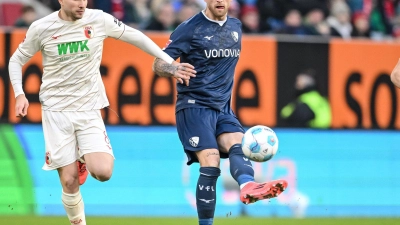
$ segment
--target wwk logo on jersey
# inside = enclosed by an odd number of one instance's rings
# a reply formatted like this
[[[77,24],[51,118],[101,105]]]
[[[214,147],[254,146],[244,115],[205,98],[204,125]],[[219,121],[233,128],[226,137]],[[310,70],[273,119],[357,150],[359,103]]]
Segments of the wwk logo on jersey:
[[[190,145],[194,146],[192,147],[197,147],[199,142],[199,137],[195,136],[193,138],[192,136],[189,140]]]
[[[87,46],[88,40],[84,40],[86,41],[81,41],[58,44],[57,46],[58,48],[58,54],[60,55],[64,55],[70,53],[70,54],[75,53],[87,51],[90,51],[89,47]]]
[[[90,25],[84,27],[84,31],[85,37],[87,37],[89,39],[93,37],[94,35],[94,30],[92,26]]]

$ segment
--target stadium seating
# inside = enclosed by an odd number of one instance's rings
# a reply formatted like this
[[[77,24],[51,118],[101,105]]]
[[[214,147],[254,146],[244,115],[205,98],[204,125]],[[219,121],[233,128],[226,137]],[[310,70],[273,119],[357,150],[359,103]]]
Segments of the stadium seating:
[[[8,2],[6,3],[0,3],[0,25],[7,26],[12,26],[15,22],[20,16],[21,14],[21,10],[23,6],[23,4],[19,3],[14,3]]]

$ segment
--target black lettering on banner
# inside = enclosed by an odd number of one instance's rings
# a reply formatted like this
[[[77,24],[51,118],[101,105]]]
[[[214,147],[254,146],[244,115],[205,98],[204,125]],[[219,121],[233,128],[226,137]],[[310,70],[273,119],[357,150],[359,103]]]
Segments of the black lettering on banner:
[[[239,121],[242,121],[241,116],[240,109],[250,107],[255,108],[259,107],[260,96],[258,83],[255,74],[250,70],[246,70],[239,76],[239,80],[237,81],[236,86],[234,93],[234,98],[236,99],[236,103],[234,111],[235,111],[237,117],[238,117]],[[255,95],[249,98],[245,98],[240,96],[240,92],[241,88],[244,83],[245,82],[251,82],[254,87],[254,89]],[[248,124],[242,124],[245,126]]]
[[[351,110],[356,114],[357,118],[357,123],[356,127],[359,128],[363,127],[362,126],[362,112],[360,104],[357,101],[351,94],[350,91],[351,85],[354,83],[361,83],[361,77],[360,73],[356,72],[350,75],[346,83],[346,89],[345,87],[346,97],[346,102]]]
[[[373,85],[371,93],[370,106],[372,128],[393,129],[395,128],[395,123],[397,111],[397,102],[396,89],[392,82],[391,81],[390,76],[387,74],[380,74],[376,80],[375,81]],[[391,107],[391,112],[390,121],[388,127],[379,127],[379,125],[377,121],[377,117],[375,109],[376,109],[375,105],[377,101],[376,96],[377,98],[377,94],[378,88],[381,86],[386,86],[388,87],[390,91],[391,101],[392,102]]]
[[[35,64],[32,64],[28,66],[23,75],[23,77],[22,82],[24,87],[27,85],[26,82],[31,76],[37,76],[37,77],[40,81],[42,78],[42,71],[39,67],[39,66]],[[25,95],[28,100],[30,105],[37,104],[41,104],[39,100],[39,92],[31,93],[27,93],[29,92],[25,91]],[[36,123],[38,122],[28,120],[28,116],[26,116],[21,119],[21,122],[26,123]],[[38,87],[37,90],[40,90],[40,87]]]
[[[173,105],[174,103],[174,82],[173,84],[174,79],[172,79],[165,77],[161,77],[154,74],[151,86],[150,108],[151,118],[151,124],[154,125],[174,125],[171,123],[162,123],[158,121],[157,116],[155,113],[155,109],[157,105]],[[157,81],[161,80],[162,79],[163,79],[168,82],[168,85],[169,91],[167,95],[160,96],[162,95],[156,95],[155,92],[157,84]]]
[[[131,104],[135,104],[139,105],[141,103],[142,89],[142,88],[140,84],[140,79],[137,71],[134,67],[130,66],[128,66],[124,71],[119,82],[118,89],[118,113],[120,117],[120,124],[128,124],[128,123],[125,119],[123,114],[122,113],[122,107],[125,105]],[[136,82],[135,82],[137,86],[136,90],[138,90],[136,94],[129,95],[122,93],[122,88],[125,81],[128,77],[132,77]],[[138,125],[138,123],[131,123],[129,124],[134,124]]]
[[[108,67],[103,65],[100,65],[100,73],[102,78],[108,76]],[[103,108],[102,110],[104,117],[103,119],[105,123],[109,123],[109,108],[105,107],[107,108]]]
[[[4,91],[3,98],[4,99],[3,106],[3,111],[0,115],[0,121],[1,123],[4,119],[6,122],[9,122],[9,109],[10,107],[14,107],[14,105],[11,106],[11,104],[9,100],[10,98],[10,80],[8,68],[10,57],[11,59],[11,33],[7,32],[4,36],[5,37],[4,44],[2,52],[1,50],[0,53],[1,55],[3,50],[4,52],[4,68],[0,70],[0,77],[2,77],[4,88],[0,90],[0,91],[3,90]],[[3,43],[0,43],[0,47],[3,44]]]

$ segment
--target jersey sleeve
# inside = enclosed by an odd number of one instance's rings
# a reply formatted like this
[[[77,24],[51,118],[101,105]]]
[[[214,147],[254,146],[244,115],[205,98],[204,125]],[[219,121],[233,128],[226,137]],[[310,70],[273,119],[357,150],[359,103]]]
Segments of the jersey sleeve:
[[[164,49],[165,52],[175,60],[181,56],[183,54],[188,54],[190,51],[190,46],[194,29],[187,24],[188,23],[183,23],[175,29],[175,30],[171,35],[166,47]]]
[[[27,32],[24,40],[20,43],[16,52],[18,51],[24,55],[26,59],[26,61],[22,63],[25,63],[36,53],[40,50],[40,41],[37,33],[36,26],[34,24],[30,26]]]
[[[151,39],[140,31],[131,27],[127,26],[107,13],[104,13],[105,17],[106,31],[106,35],[116,38],[133,45],[139,48],[149,54],[153,56],[161,59],[165,61],[170,65],[174,60],[170,56],[161,50],[159,46],[154,43]]]
[[[22,67],[34,54],[40,50],[40,41],[37,33],[35,24],[32,24],[29,28],[26,34],[25,38],[11,57],[9,63],[9,75],[11,83],[12,84],[15,96],[16,97],[21,94],[24,94],[22,84]]]
[[[125,31],[125,24],[120,21],[111,15],[107,13],[103,12],[105,27],[105,31],[107,36],[112,37],[116,39],[119,39]]]

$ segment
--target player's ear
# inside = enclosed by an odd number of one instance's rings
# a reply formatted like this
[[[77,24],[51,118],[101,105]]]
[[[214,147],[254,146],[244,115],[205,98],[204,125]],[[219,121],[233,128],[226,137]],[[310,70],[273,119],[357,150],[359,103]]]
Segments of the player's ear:
[[[229,9],[232,2],[232,0],[226,0],[227,2],[227,8]]]

